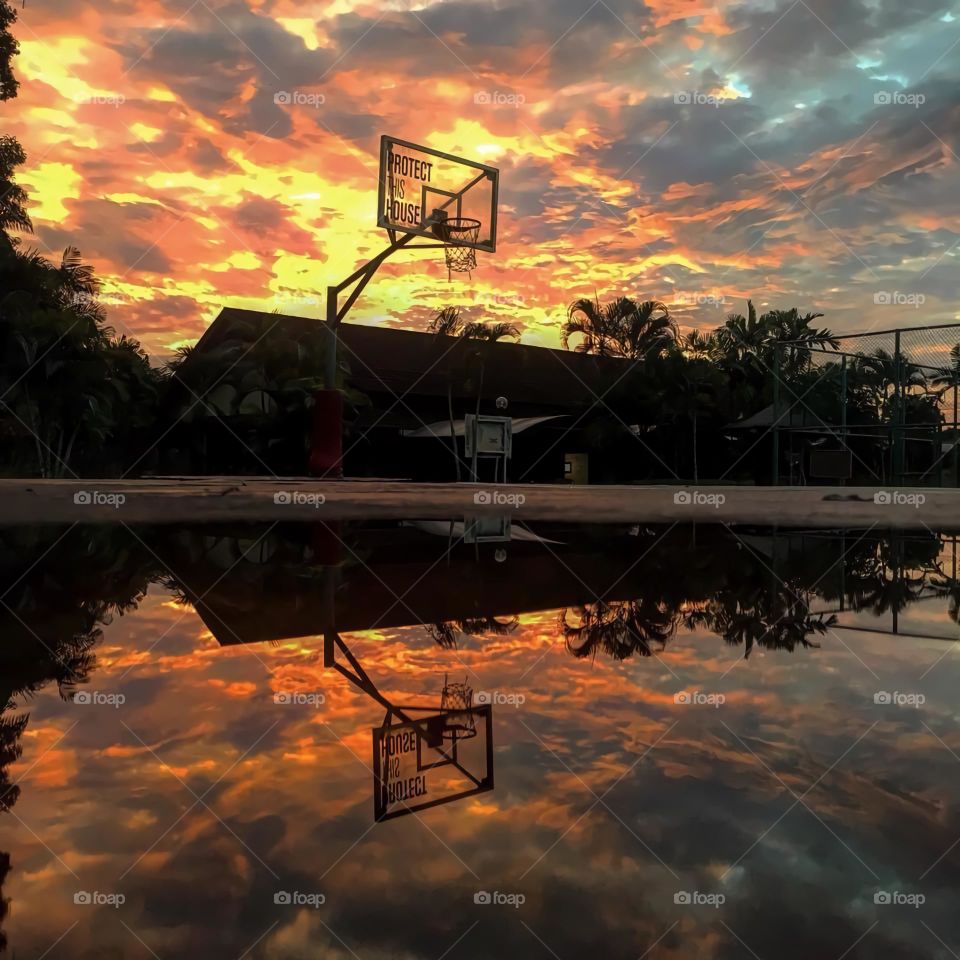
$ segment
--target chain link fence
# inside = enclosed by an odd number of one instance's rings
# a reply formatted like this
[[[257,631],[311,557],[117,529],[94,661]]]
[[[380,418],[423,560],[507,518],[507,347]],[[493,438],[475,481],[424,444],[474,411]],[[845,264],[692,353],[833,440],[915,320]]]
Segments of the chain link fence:
[[[774,368],[773,441],[773,482],[800,484],[830,482],[869,485],[960,486],[960,449],[958,445],[958,387],[960,383],[960,323],[837,336],[827,345],[788,340],[777,345]]]

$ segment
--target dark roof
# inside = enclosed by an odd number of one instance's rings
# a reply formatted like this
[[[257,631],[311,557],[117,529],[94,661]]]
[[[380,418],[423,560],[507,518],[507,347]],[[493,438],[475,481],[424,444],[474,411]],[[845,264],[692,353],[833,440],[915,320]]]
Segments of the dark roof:
[[[465,395],[473,393],[464,386],[470,353],[477,349],[478,341],[467,341],[416,331],[344,323],[339,327],[342,360],[349,366],[351,384],[364,393],[387,392],[398,395],[445,396],[452,381],[455,396],[462,389]],[[602,358],[570,351],[503,341],[482,346],[485,352],[483,391],[488,398],[503,395],[513,402],[573,407],[610,394],[629,368],[631,362],[620,358]],[[237,322],[275,320],[284,335],[294,339],[319,331],[323,320],[231,308],[224,308],[197,343],[196,351],[208,350],[230,337],[231,330]]]
[[[784,427],[827,427],[826,423],[813,412],[798,404],[788,408],[784,407],[780,410],[777,420],[777,425]],[[726,429],[770,429],[774,424],[774,408],[771,404],[750,416],[741,420],[727,424]]]

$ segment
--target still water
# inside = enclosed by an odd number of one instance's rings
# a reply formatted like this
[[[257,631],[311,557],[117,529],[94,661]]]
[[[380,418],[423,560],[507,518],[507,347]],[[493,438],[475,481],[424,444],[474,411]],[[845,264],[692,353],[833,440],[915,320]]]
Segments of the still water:
[[[960,766],[957,543],[950,535],[674,527],[519,526],[498,530],[450,522],[225,528],[23,528],[0,531],[0,700],[6,704],[0,729],[0,928],[9,955],[19,958],[412,958],[886,958],[949,958],[960,954],[956,892],[960,879]]]

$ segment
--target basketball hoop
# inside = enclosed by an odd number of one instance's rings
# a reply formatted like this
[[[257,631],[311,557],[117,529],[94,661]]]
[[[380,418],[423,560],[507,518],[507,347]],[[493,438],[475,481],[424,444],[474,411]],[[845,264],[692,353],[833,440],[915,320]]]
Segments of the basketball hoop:
[[[452,272],[466,272],[470,277],[471,271],[477,267],[476,252],[473,244],[477,243],[482,222],[474,218],[458,217],[436,219],[433,226],[433,233],[446,244],[444,248],[445,258],[448,269],[448,280],[452,278]]]

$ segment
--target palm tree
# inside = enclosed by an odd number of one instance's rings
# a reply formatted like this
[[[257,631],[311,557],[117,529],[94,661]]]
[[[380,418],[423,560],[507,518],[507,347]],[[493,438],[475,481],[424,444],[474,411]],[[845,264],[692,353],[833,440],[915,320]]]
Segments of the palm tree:
[[[492,344],[503,339],[520,339],[520,330],[515,324],[506,322],[467,321],[462,318],[459,308],[449,306],[440,309],[428,325],[428,331],[438,336],[455,337],[463,341],[474,341],[478,344],[476,348],[468,351],[467,358],[468,367],[472,362],[478,362],[479,372],[476,393],[475,415],[479,416],[485,367],[485,350],[481,344]],[[461,481],[461,470],[454,429],[454,420],[452,398],[452,376],[449,375],[447,396],[451,443],[456,469],[456,480]]]
[[[854,391],[866,397],[879,420],[894,418],[896,401],[910,389],[926,389],[928,382],[922,368],[910,362],[905,355],[896,356],[879,347],[870,356],[859,356],[850,364]]]
[[[821,313],[807,313],[801,316],[799,310],[795,307],[789,310],[774,310],[767,313],[764,318],[768,324],[774,344],[780,344],[780,363],[781,375],[788,377],[794,376],[810,368],[813,364],[813,350],[839,350],[840,343],[827,328],[821,329],[810,326],[814,321],[823,317]]]
[[[428,325],[428,331],[441,336],[459,336],[463,329],[465,322],[458,307],[448,306],[438,310],[435,316]]]
[[[515,324],[507,322],[498,322],[476,321],[465,325],[462,335],[465,339],[494,343],[502,339],[520,339],[520,330]]]
[[[695,329],[685,334],[680,343],[681,351],[687,358],[708,360],[715,359],[718,351],[718,343],[714,333],[704,334],[699,330]]]
[[[428,326],[428,330],[438,336],[460,336],[464,325],[459,308],[448,306],[440,309]],[[447,391],[448,418],[449,422],[451,451],[454,459],[457,483],[461,481],[461,466],[454,427],[454,421],[452,397],[452,378],[448,376]]]
[[[659,301],[635,301],[626,297],[620,297],[606,305],[601,305],[599,300],[579,299],[572,302],[567,311],[567,319],[562,328],[561,337],[564,348],[569,349],[571,338],[578,337],[582,338],[575,348],[577,352],[634,359],[641,359],[648,356],[659,357],[677,345],[678,331],[666,305]]]
[[[746,316],[739,314],[730,314],[723,325],[714,333],[718,352],[728,364],[740,365],[753,363],[761,357],[770,340],[770,329],[765,317],[758,317],[752,300],[748,300],[748,312]]]
[[[490,323],[477,321],[467,325],[463,334],[464,339],[476,341],[477,345],[471,352],[471,359],[479,364],[479,372],[476,393],[476,399],[474,415],[479,418],[488,347],[500,340],[506,338],[519,340],[521,331],[514,324],[503,322]],[[474,447],[474,458],[471,470],[473,480],[477,481],[476,464],[476,447]]]

